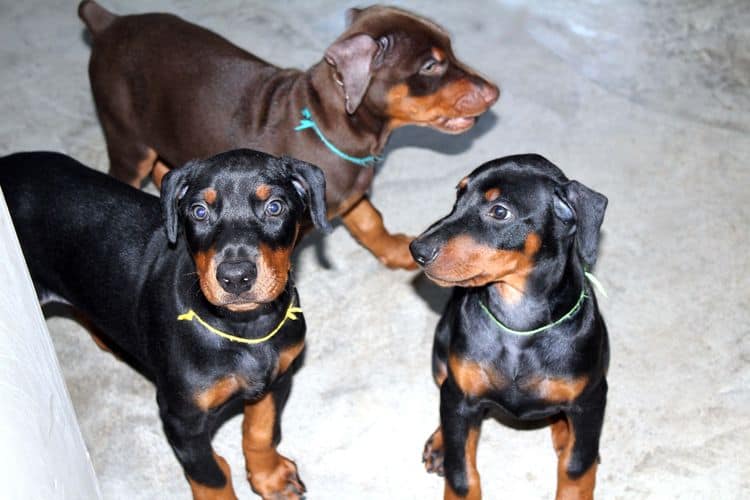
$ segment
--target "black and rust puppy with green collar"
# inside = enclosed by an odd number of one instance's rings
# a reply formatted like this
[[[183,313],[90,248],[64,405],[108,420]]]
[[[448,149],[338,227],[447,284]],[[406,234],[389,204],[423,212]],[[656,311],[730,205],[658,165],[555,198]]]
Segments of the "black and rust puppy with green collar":
[[[430,227],[411,244],[411,252],[428,277],[440,285],[455,288],[436,329],[433,356],[433,375],[441,391],[440,426],[427,442],[423,457],[428,471],[446,476],[445,498],[482,498],[476,463],[476,449],[481,423],[489,410],[500,408],[510,419],[551,421],[553,445],[559,457],[557,499],[592,499],[607,392],[606,374],[609,360],[607,331],[587,276],[596,259],[601,225],[608,200],[602,195],[567,177],[549,161],[535,154],[501,158],[482,165],[460,182],[453,212]]]
[[[290,158],[279,158],[249,150],[236,150],[191,163],[165,177],[160,200],[93,170],[62,154],[44,152],[20,153],[0,159],[0,180],[40,301],[68,303],[95,329],[96,339],[154,382],[164,431],[186,475],[195,498],[235,498],[226,461],[212,451],[211,438],[220,423],[244,404],[243,447],[252,490],[265,498],[299,498],[305,493],[294,463],[275,451],[280,437],[280,416],[291,388],[292,364],[304,348],[305,325],[295,288],[289,278],[290,258],[303,219],[309,214],[316,227],[329,229],[325,216],[325,179],[318,167]]]

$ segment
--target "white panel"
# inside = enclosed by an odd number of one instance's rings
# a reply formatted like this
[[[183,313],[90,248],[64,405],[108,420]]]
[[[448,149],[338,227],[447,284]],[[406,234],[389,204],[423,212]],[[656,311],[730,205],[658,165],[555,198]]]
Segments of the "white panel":
[[[4,198],[0,192],[0,332],[0,460],[0,481],[3,490],[0,496],[10,499],[95,499],[101,497],[94,473],[40,308],[13,227]]]

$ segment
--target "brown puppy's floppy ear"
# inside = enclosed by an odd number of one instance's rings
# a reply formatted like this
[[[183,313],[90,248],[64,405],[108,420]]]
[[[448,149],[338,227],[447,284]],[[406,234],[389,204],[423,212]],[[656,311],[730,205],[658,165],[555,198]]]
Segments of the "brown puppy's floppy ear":
[[[576,234],[576,242],[578,253],[587,269],[592,269],[596,261],[601,227],[608,201],[606,197],[576,181],[571,181],[558,188],[555,193],[554,210],[556,215],[566,223],[571,224]]]
[[[167,238],[170,244],[176,243],[177,238],[179,231],[179,203],[185,195],[196,170],[203,165],[198,161],[192,161],[178,169],[173,169],[166,174],[162,180],[160,201],[163,221]]]
[[[331,233],[332,227],[327,219],[325,191],[326,187],[325,177],[321,169],[314,165],[291,157],[286,156],[281,159],[291,170],[292,174],[292,182],[297,192],[303,199],[309,212],[311,220],[316,227],[325,233]]]
[[[327,63],[333,66],[340,76],[345,96],[345,106],[347,114],[353,114],[359,106],[369,86],[372,75],[373,61],[378,51],[379,45],[372,37],[366,34],[360,33],[335,42],[326,50],[325,59]]]
[[[362,13],[363,9],[359,8],[351,8],[346,10],[345,16],[346,26],[347,28],[351,26],[358,16]]]

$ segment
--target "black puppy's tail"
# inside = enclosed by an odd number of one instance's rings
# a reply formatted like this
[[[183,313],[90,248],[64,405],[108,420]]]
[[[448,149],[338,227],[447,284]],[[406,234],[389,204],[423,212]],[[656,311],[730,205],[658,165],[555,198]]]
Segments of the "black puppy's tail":
[[[108,11],[92,0],[83,0],[79,5],[78,10],[78,14],[92,35],[96,35],[105,30],[118,16]]]

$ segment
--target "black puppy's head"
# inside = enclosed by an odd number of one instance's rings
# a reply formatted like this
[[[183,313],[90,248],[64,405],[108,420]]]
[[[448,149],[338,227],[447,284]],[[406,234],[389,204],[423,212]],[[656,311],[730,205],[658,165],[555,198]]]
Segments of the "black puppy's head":
[[[322,172],[315,166],[289,157],[279,158],[252,150],[233,150],[202,160],[193,161],[167,174],[161,187],[161,204],[167,239],[174,245],[183,229],[189,251],[194,260],[202,293],[211,304],[237,312],[252,310],[260,304],[274,301],[286,286],[292,251],[304,216],[308,213],[317,227],[329,231],[325,207],[325,180]]]
[[[424,270],[427,276],[440,285],[471,287],[501,283],[522,294],[534,270],[544,274],[561,272],[570,257],[580,259],[586,267],[592,267],[596,259],[600,230],[607,202],[606,197],[575,181],[571,181],[554,165],[539,155],[517,155],[493,160],[479,167],[459,183],[456,202],[451,213],[437,222],[411,243],[411,253]]]

